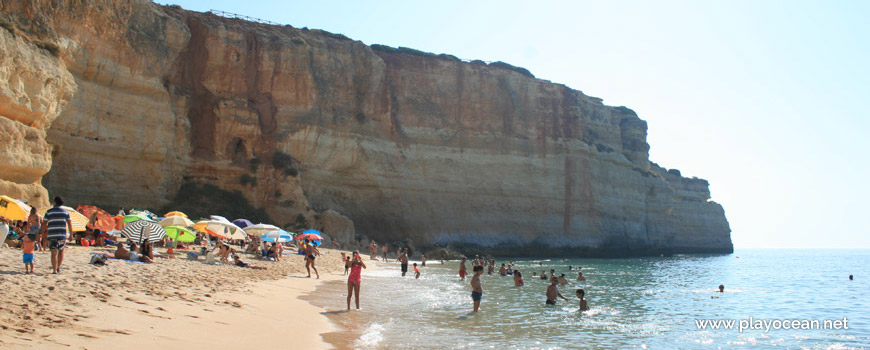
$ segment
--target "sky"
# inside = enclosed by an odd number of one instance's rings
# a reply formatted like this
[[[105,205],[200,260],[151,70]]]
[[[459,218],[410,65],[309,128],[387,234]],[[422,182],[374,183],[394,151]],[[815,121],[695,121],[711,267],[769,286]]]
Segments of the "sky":
[[[604,100],[604,104],[630,107],[648,122],[651,160],[664,167],[679,169],[683,175],[709,179],[713,200],[724,206],[735,248],[870,248],[870,185],[870,107],[870,45],[870,1],[433,1],[404,1],[172,0],[160,1],[196,11],[221,10],[300,27],[322,29],[370,44],[409,47],[433,53],[448,53],[464,59],[502,61],[528,69],[538,78],[560,83]]]

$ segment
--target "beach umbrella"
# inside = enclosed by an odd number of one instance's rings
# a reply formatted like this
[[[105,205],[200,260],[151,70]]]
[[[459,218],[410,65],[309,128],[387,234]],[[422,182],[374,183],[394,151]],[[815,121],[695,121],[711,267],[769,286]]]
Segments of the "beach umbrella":
[[[298,240],[303,240],[307,239],[310,241],[320,241],[323,239],[320,232],[316,230],[310,229],[305,231],[300,235],[295,238]]]
[[[178,211],[172,211],[165,214],[164,217],[179,216],[186,218],[188,217],[185,213]]]
[[[93,229],[98,229],[101,231],[110,231],[114,229],[115,223],[113,216],[104,210],[92,205],[79,205],[75,209],[89,219],[87,227]],[[95,223],[91,224],[90,219],[94,215],[96,215]]]
[[[134,209],[131,209],[130,214],[134,215],[138,215],[142,217],[156,222],[158,217],[157,215],[147,210],[139,209]]]
[[[247,234],[244,230],[233,224],[227,221],[226,222],[217,220],[205,220],[197,222],[193,227],[198,231],[212,235],[221,238],[241,239],[245,239]]]
[[[266,234],[261,235],[261,240],[269,242],[288,242],[293,240],[293,236],[290,233],[283,230],[276,230],[278,231],[273,231],[265,233]]]
[[[275,225],[264,224],[260,223],[255,225],[249,226],[244,228],[245,232],[251,235],[259,236],[264,234],[268,232],[277,231],[281,229]]]
[[[142,220],[147,220],[151,221],[151,219],[145,215],[144,215],[140,213],[135,213],[137,214],[131,214],[124,216],[123,222],[126,224],[132,222]]]
[[[127,224],[121,232],[121,234],[129,240],[139,243],[143,242],[147,238],[149,242],[157,242],[163,239],[168,234],[163,227],[162,227],[156,222],[148,220],[138,220]]]
[[[245,229],[243,228],[254,225],[249,220],[243,219],[240,218],[233,221],[233,224],[237,225],[239,227]]]
[[[169,216],[159,221],[159,224],[164,227],[171,226],[179,226],[186,227],[193,226],[194,222],[185,217],[179,216]]]
[[[89,219],[74,209],[70,207],[66,206],[60,206],[64,209],[69,213],[73,231],[76,232],[86,231],[87,226]],[[46,211],[50,208],[40,209],[40,213],[43,217]]]
[[[164,228],[166,232],[166,236],[178,242],[187,243],[193,242],[196,238],[196,234],[189,229],[184,227],[176,226],[167,226]]]
[[[31,207],[22,201],[4,195],[0,197],[0,215],[10,220],[26,220],[30,213]]]

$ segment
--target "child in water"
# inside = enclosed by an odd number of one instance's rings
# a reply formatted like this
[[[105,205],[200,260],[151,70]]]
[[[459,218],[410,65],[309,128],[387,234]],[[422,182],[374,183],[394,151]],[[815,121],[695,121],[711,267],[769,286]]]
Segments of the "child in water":
[[[576,289],[576,294],[580,300],[579,304],[579,308],[578,311],[580,312],[589,310],[586,300],[584,299],[585,293],[586,292],[582,289]]]
[[[519,270],[515,270],[513,276],[515,287],[520,287],[524,285],[524,282],[522,278],[522,274]]]
[[[472,291],[471,295],[473,302],[473,311],[478,312],[483,293],[480,278],[480,276],[483,272],[483,266],[475,266],[473,269],[474,275],[471,280],[470,285],[471,283]]]
[[[415,279],[419,279],[420,275],[420,272],[417,266],[417,263],[413,263],[413,266],[415,274]]]

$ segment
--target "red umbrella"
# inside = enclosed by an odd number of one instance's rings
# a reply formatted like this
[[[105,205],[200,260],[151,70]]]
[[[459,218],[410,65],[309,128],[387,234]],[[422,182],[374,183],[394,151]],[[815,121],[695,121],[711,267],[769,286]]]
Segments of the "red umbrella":
[[[114,230],[115,226],[115,221],[112,215],[105,211],[95,206],[89,205],[80,205],[75,209],[89,219],[88,220],[87,228],[92,229],[98,229],[105,232]],[[97,217],[93,218],[94,214]]]
[[[318,234],[319,232],[315,230],[307,230],[300,235],[296,237],[296,239],[301,241],[307,239],[310,241],[320,241],[324,239]]]

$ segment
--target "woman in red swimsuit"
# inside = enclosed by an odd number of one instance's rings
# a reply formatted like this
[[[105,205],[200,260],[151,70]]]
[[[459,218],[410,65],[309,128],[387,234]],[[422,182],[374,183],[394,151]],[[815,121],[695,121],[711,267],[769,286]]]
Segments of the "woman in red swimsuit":
[[[359,309],[359,298],[361,278],[361,269],[366,267],[359,254],[358,251],[353,251],[353,257],[351,263],[350,272],[348,280],[347,310],[350,310],[350,305],[351,297],[355,295],[355,301],[356,309]]]

